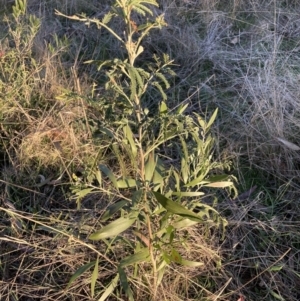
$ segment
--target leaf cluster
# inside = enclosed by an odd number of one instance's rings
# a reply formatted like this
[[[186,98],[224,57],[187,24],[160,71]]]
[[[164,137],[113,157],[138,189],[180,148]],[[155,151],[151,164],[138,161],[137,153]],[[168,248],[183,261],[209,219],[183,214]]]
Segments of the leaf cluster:
[[[129,300],[134,300],[130,282],[131,276],[129,267],[134,267],[134,277],[142,276],[140,267],[146,265],[151,267],[152,281],[148,280],[147,286],[152,286],[155,300],[157,288],[161,284],[166,269],[172,262],[194,268],[203,264],[183,257],[180,250],[185,249],[185,239],[178,235],[179,231],[200,224],[222,228],[223,232],[227,223],[215,209],[200,201],[204,193],[203,189],[211,187],[224,188],[233,186],[233,180],[227,175],[210,176],[210,171],[223,165],[213,161],[213,152],[214,140],[209,131],[217,116],[217,109],[207,121],[198,114],[191,116],[185,113],[188,105],[182,105],[176,110],[170,110],[166,104],[167,97],[166,90],[171,86],[166,76],[175,75],[171,68],[172,62],[166,54],[162,59],[155,56],[152,64],[142,67],[136,65],[136,60],[143,51],[142,41],[151,29],[166,25],[162,16],[138,25],[134,22],[132,13],[134,12],[144,17],[148,15],[152,16],[151,5],[158,6],[155,0],[117,0],[111,11],[101,19],[90,19],[85,16],[73,16],[68,18],[89,24],[94,23],[100,28],[104,28],[121,42],[127,53],[125,60],[111,59],[103,62],[87,61],[98,64],[98,71],[105,73],[108,79],[105,88],[109,91],[114,91],[117,98],[122,100],[127,111],[110,125],[104,124],[99,128],[105,139],[112,141],[106,146],[115,156],[115,164],[121,167],[117,175],[110,166],[101,163],[94,172],[98,185],[88,184],[77,191],[78,206],[83,197],[97,190],[118,196],[119,201],[109,206],[100,220],[99,229],[88,237],[93,241],[103,241],[110,250],[121,241],[131,254],[124,258],[118,263],[115,277],[102,293],[101,301],[113,292],[119,281]],[[149,115],[149,109],[143,102],[143,98],[153,86],[160,96],[157,115]],[[92,278],[92,296],[94,292],[99,262],[95,261],[92,265],[88,264],[71,278],[70,283],[78,276],[90,267],[95,266]],[[125,28],[125,36],[119,35],[109,24],[115,16],[123,20]],[[179,154],[179,160],[168,162],[170,151]],[[107,189],[107,182],[111,183]],[[197,206],[197,212],[193,209]]]

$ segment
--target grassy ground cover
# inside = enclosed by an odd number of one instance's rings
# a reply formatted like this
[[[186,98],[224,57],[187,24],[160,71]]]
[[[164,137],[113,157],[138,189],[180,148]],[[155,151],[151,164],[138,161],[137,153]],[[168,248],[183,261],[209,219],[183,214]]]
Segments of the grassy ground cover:
[[[2,1],[0,33],[0,300],[224,300],[299,300],[300,275],[299,260],[300,237],[299,226],[299,91],[300,3],[292,0],[170,1],[112,1],[80,0],[64,1],[29,0],[25,1]]]

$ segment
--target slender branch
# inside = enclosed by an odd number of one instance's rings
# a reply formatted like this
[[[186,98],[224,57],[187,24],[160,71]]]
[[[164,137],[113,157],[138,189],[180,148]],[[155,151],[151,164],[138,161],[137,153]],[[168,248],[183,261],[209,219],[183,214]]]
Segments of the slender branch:
[[[108,26],[100,21],[101,20],[96,19],[92,19],[79,17],[75,15],[71,16],[65,15],[57,10],[55,10],[55,14],[59,16],[62,16],[72,20],[75,20],[84,22],[88,22],[95,23],[99,26],[101,26],[105,28],[107,30],[115,37],[121,42],[124,44],[125,44],[124,40],[117,34]]]

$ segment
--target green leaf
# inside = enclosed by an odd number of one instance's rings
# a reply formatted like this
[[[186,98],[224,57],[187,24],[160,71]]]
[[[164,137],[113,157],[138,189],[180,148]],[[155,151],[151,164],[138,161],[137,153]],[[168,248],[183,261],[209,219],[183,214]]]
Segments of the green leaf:
[[[128,298],[129,301],[134,301],[133,294],[128,282],[128,280],[125,271],[119,265],[118,270],[119,275],[120,279],[120,282],[123,289],[125,293]]]
[[[111,12],[107,12],[109,13],[105,14],[102,20],[102,23],[105,24],[109,23],[113,15]]]
[[[163,101],[162,101],[159,109],[160,113],[160,115],[165,114],[168,112],[168,108],[165,102]]]
[[[116,179],[113,173],[104,165],[100,164],[99,167],[100,170],[106,174],[111,181],[115,187],[117,190],[118,188],[118,184]]]
[[[160,72],[156,72],[155,74],[157,78],[161,80],[165,85],[165,88],[168,89],[170,88],[170,85],[165,76],[165,75]]]
[[[134,141],[133,134],[131,130],[131,129],[128,124],[124,127],[124,132],[125,136],[127,139],[130,145],[133,157],[135,158],[137,154],[137,149],[136,145]]]
[[[97,169],[95,173],[96,178],[100,186],[101,184],[102,186],[102,179],[101,172]]]
[[[225,181],[221,182],[216,182],[204,184],[205,187],[220,188],[224,188],[229,187],[233,185],[233,182],[229,181]]]
[[[206,126],[206,130],[205,128],[206,131],[209,130],[209,129],[214,122],[217,116],[218,112],[218,108],[217,108],[212,115]]]
[[[115,138],[115,136],[113,132],[109,129],[105,127],[99,126],[99,131],[100,131],[105,134],[109,137],[111,138]]]
[[[268,269],[268,271],[273,272],[277,272],[281,270],[284,266],[282,265],[276,265],[278,266],[273,266]]]
[[[123,268],[123,267],[131,265],[142,262],[148,262],[150,261],[150,257],[149,248],[144,248],[142,249],[136,253],[127,257],[120,261],[120,267]]]
[[[186,109],[187,108],[189,104],[188,103],[184,105],[180,105],[180,106],[177,111],[177,114],[183,114]]]
[[[130,188],[137,187],[138,185],[137,181],[133,179],[129,178],[125,178],[127,179],[122,179],[117,181],[117,184],[118,188]]]
[[[156,191],[161,188],[162,189],[163,189],[164,183],[164,178],[163,176],[165,172],[165,168],[163,162],[158,158],[160,157],[156,157],[156,165],[152,181],[153,181],[154,187],[153,189]]]
[[[173,192],[172,195],[175,195],[181,197],[195,197],[205,195],[205,193],[201,192]]]
[[[95,287],[96,282],[98,277],[98,269],[99,261],[99,257],[97,257],[97,260],[96,260],[94,269],[92,274],[91,281],[91,295],[92,299],[94,297]]]
[[[161,271],[160,270],[165,268],[167,266],[167,262],[162,258],[162,259],[158,265],[157,270],[157,271]]]
[[[185,159],[186,158],[181,158],[181,174],[183,183],[186,184],[188,182],[189,176],[191,170],[190,165],[189,167]]]
[[[161,174],[159,170],[156,169],[154,173],[153,180],[153,182],[155,186],[153,189],[156,191],[162,187],[163,190],[164,179]]]
[[[159,91],[163,99],[163,100],[167,100],[167,96],[165,92],[164,93],[164,88],[156,81],[155,81],[151,83],[152,85],[153,86]]]
[[[107,300],[107,297],[111,295],[110,294],[114,291],[114,289],[117,287],[119,279],[119,275],[118,273],[115,277],[107,287],[105,291],[102,295],[100,299],[99,300],[99,301],[103,301]]]
[[[160,146],[158,145],[160,145],[173,138],[179,135],[177,129],[171,129],[173,130],[166,131],[160,136],[158,141],[154,144],[149,147],[145,153],[145,157],[154,150]]]
[[[173,222],[173,227],[176,229],[182,229],[190,227],[196,225],[198,222],[185,218],[184,219],[180,219],[180,220],[174,223]]]
[[[204,263],[193,261],[191,261],[183,259],[181,261],[182,266],[183,265],[189,267],[196,267],[203,266],[204,264]]]
[[[159,266],[157,272],[158,272],[157,277],[157,285],[158,285],[162,282],[163,276],[164,276],[167,265],[167,262],[164,260],[162,260],[162,262]]]
[[[197,114],[195,112],[195,114],[197,117],[198,122],[201,127],[205,132],[206,129],[206,124],[204,120]]]
[[[274,291],[273,290],[269,290],[270,294],[275,298],[278,300],[282,301],[286,301],[286,299],[285,299]]]
[[[136,56],[139,56],[144,50],[143,46],[140,45],[137,50]]]
[[[181,159],[181,173],[183,180],[184,183],[186,184],[188,180],[190,173],[190,167],[188,163],[190,160],[187,147],[185,140],[182,136],[179,136],[181,143],[182,147],[181,151],[183,152],[183,156]]]
[[[135,206],[141,201],[141,200],[144,194],[144,191],[142,190],[138,190],[136,191],[132,194],[132,195],[131,199],[134,207]]]
[[[111,205],[107,208],[105,212],[102,216],[100,220],[103,222],[109,219],[110,218],[117,212],[126,205],[128,204],[128,201],[124,200],[120,200],[122,201],[116,202],[117,203]]]
[[[122,173],[123,178],[127,177],[127,167],[124,161],[124,158],[120,150],[120,143],[116,142],[118,143],[112,143],[112,149],[116,159],[117,159],[117,163],[116,163],[119,168],[121,175]],[[126,143],[125,144],[126,146]]]
[[[195,213],[187,209],[183,206],[167,198],[163,195],[157,192],[152,192],[159,203],[168,211],[175,214],[194,220],[198,222],[203,222],[203,219]]]
[[[176,249],[172,248],[171,255],[170,257],[172,261],[177,263],[181,264],[182,260],[182,257]]]
[[[149,154],[147,162],[145,166],[145,179],[148,183],[152,180],[153,176],[156,166],[156,157],[153,152]]]
[[[100,230],[90,235],[89,238],[91,240],[99,240],[111,237],[116,236],[127,229],[136,221],[137,217],[136,215],[135,217],[131,217],[124,218],[126,217],[121,217],[112,222],[106,226],[105,226]]]
[[[179,174],[174,170],[173,169],[172,173],[175,179],[175,187],[178,191],[181,187],[181,180]],[[171,191],[170,195],[172,195],[173,191]]]
[[[94,261],[89,263],[88,263],[83,266],[82,266],[78,269],[77,270],[70,279],[68,284],[67,287],[68,289],[72,283],[80,276],[89,269],[93,266],[95,265],[96,261]]]
[[[162,255],[161,256],[168,266],[171,262],[171,258],[170,257],[166,252],[162,252]]]
[[[148,13],[151,15],[153,15],[153,14],[152,10],[145,6],[140,3],[148,3],[150,2],[150,4],[155,5],[156,3],[151,1],[142,1],[139,3],[135,3],[132,8],[134,10],[138,13],[142,15],[143,16],[145,16],[147,12]]]
[[[94,190],[94,188],[85,188],[87,189],[83,189],[77,192],[76,195],[78,198],[78,199],[82,199],[83,198]]]
[[[201,183],[205,177],[206,175],[206,173],[203,173],[195,179],[188,183],[189,184],[184,185],[184,187],[190,187],[195,186],[201,184]]]

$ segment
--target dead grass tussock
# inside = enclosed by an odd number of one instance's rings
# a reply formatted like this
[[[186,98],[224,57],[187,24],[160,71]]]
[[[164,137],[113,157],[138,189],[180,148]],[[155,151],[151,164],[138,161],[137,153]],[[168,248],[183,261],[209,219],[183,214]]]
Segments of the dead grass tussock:
[[[228,287],[228,293],[223,295],[228,297],[232,295],[231,290],[245,296],[247,300],[255,300],[257,297],[268,300],[273,300],[273,298],[280,298],[283,300],[299,300],[299,294],[298,288],[299,282],[297,275],[299,267],[295,260],[298,255],[299,233],[299,224],[296,220],[292,220],[298,215],[291,212],[297,212],[296,206],[291,210],[291,202],[278,199],[271,207],[266,200],[269,197],[262,192],[249,203],[249,198],[246,202],[240,201],[230,205],[232,216],[229,220],[230,224],[226,238],[221,247],[224,256],[222,268],[228,273],[232,275],[231,281]],[[284,289],[289,286],[289,290]]]
[[[297,175],[297,168],[299,160],[297,152],[293,153],[276,141],[276,137],[281,137],[293,142],[297,142],[298,130],[297,104],[295,100],[299,98],[297,72],[294,67],[299,57],[293,52],[298,46],[293,33],[297,27],[297,12],[270,1],[266,1],[259,6],[254,2],[247,3],[239,1],[234,17],[226,10],[220,11],[216,9],[209,12],[213,17],[204,26],[201,17],[201,10],[193,15],[194,21],[178,27],[174,26],[164,32],[175,30],[174,36],[181,36],[181,45],[188,45],[174,52],[175,61],[181,61],[181,56],[188,62],[180,68],[181,76],[190,82],[203,77],[202,82],[198,87],[199,91],[192,99],[199,97],[199,105],[217,106],[221,109],[222,119],[220,123],[221,133],[228,142],[228,147],[235,151],[245,150],[245,154],[258,168],[284,178]],[[166,41],[172,41],[172,36],[164,36]],[[209,98],[200,98],[208,92]],[[182,13],[180,17],[189,15],[186,10],[186,14]],[[176,18],[176,14],[170,14],[171,18]],[[206,72],[205,68],[209,68],[210,72]],[[199,31],[205,34],[199,36]]]
[[[87,157],[93,154],[96,156],[96,150],[93,146],[88,128],[85,132],[80,123],[76,125],[76,121],[85,119],[84,112],[85,109],[80,106],[67,106],[62,109],[58,108],[49,115],[40,120],[35,121],[28,129],[21,142],[20,147],[20,151],[18,161],[25,165],[30,165],[34,162],[39,162],[40,165],[47,166],[60,166],[64,162],[67,166],[71,161],[76,161],[80,164],[85,165]]]

